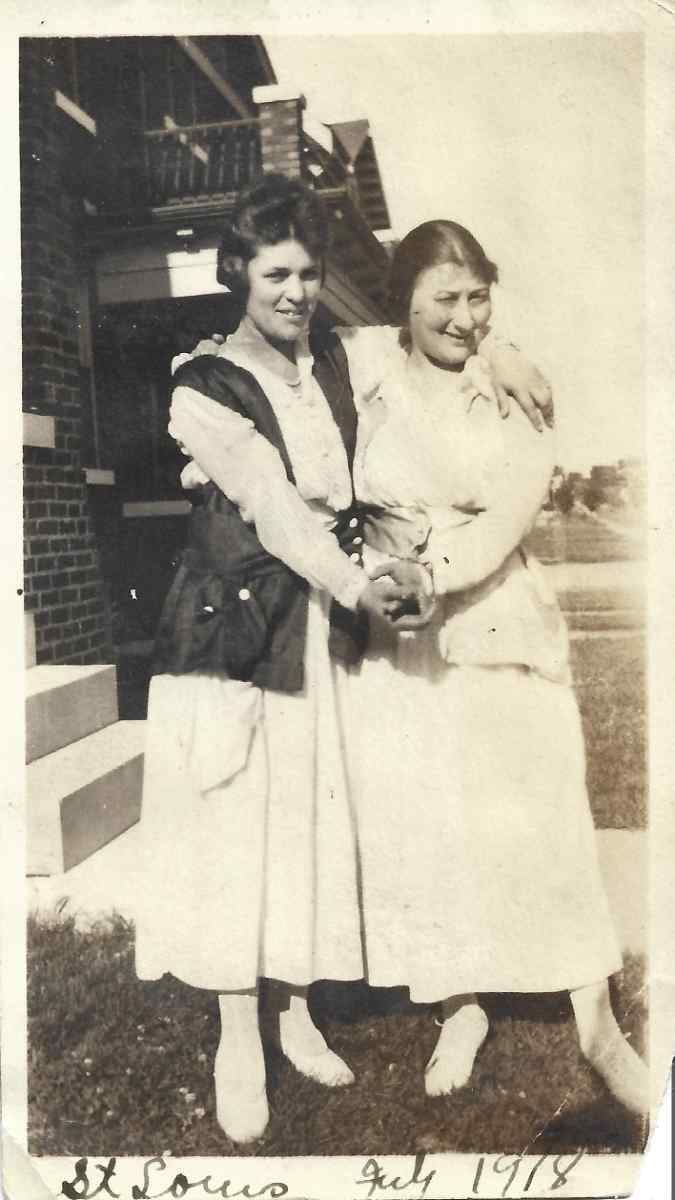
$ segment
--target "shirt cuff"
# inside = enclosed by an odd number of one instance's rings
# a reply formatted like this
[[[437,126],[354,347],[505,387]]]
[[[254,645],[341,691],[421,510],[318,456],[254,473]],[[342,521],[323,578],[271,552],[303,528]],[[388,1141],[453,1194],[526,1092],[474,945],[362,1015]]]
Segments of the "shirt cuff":
[[[347,564],[350,569],[344,583],[336,593],[335,598],[339,604],[348,609],[356,611],[360,596],[369,582],[369,578],[364,570],[352,564],[347,559]]]

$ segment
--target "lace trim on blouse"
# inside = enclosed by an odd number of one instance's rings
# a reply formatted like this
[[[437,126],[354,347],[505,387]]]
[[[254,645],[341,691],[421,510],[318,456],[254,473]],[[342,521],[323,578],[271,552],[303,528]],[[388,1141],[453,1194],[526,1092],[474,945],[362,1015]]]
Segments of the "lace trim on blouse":
[[[298,493],[307,501],[321,501],[335,512],[348,508],[352,499],[351,479],[345,447],[327,400],[312,373],[313,361],[306,336],[300,339],[297,350],[298,377],[295,383],[288,382],[270,368],[259,364],[254,357],[255,347],[250,338],[234,333],[220,351],[221,356],[248,371],[258,379],[275,413],[292,464]]]

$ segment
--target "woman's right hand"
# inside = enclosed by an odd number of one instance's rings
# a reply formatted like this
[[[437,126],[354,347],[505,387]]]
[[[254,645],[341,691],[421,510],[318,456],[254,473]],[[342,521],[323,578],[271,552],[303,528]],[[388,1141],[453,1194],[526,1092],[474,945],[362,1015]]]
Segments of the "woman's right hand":
[[[398,632],[419,629],[428,624],[435,610],[436,600],[429,572],[419,563],[405,560],[394,560],[380,566],[371,573],[371,582],[360,595],[359,606],[380,619],[386,620],[387,624]]]
[[[194,348],[189,352],[183,352],[173,357],[171,364],[171,371],[174,375],[181,366],[197,357],[204,355],[217,355],[224,344],[226,340],[224,336],[219,334],[213,333],[210,338],[200,340]]]
[[[191,358],[207,354],[210,355],[217,355],[220,349],[225,343],[226,339],[223,335],[215,333],[209,338],[200,340],[190,354]]]

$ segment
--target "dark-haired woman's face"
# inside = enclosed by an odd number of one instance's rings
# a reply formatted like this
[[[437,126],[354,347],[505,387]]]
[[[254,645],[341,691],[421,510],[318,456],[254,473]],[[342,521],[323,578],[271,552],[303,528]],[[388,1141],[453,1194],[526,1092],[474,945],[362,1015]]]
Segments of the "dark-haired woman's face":
[[[490,287],[467,267],[444,263],[423,270],[417,278],[410,302],[409,325],[413,350],[451,369],[460,369],[476,348],[476,334],[487,327],[491,313]]]
[[[249,291],[246,312],[261,333],[272,343],[293,343],[307,328],[317,303],[322,283],[322,263],[311,256],[301,243],[292,238],[273,245],[263,245],[248,265]]]

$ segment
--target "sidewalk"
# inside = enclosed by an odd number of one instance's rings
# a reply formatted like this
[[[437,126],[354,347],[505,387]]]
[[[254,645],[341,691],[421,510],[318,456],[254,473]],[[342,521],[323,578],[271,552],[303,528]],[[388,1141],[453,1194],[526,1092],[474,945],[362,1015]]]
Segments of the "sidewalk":
[[[557,592],[575,589],[611,589],[616,588],[636,593],[636,597],[643,595],[646,590],[647,566],[643,561],[625,561],[595,562],[566,562],[547,564],[544,569],[552,585]]]

